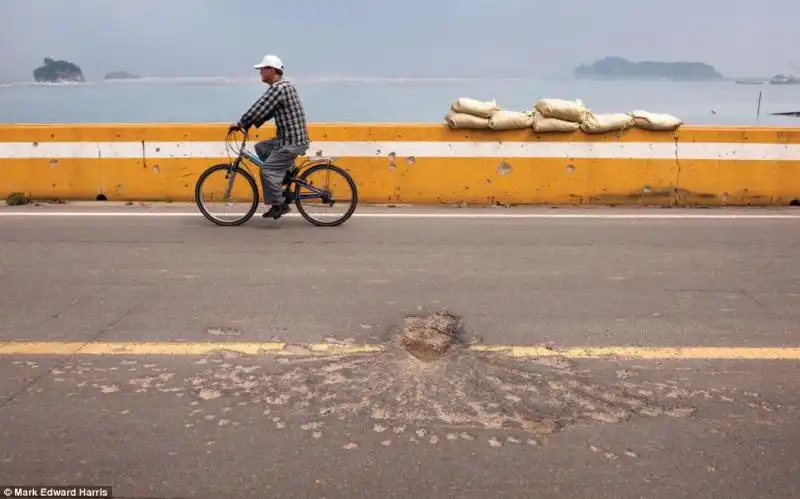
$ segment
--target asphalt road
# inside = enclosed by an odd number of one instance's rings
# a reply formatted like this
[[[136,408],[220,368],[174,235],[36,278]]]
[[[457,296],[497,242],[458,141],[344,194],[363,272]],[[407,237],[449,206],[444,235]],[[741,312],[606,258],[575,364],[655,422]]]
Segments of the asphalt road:
[[[5,354],[0,361],[0,484],[113,485],[117,496],[146,498],[211,497],[791,497],[800,494],[800,360],[618,359],[503,358],[462,351],[427,365],[396,351],[358,357],[310,360],[240,355],[62,355],[44,350],[35,355]],[[366,208],[341,228],[315,228],[296,216],[269,222],[258,217],[238,229],[216,227],[183,206],[97,206],[77,204],[0,209],[0,342],[318,342],[388,343],[408,315],[444,309],[463,318],[469,337],[494,345],[693,347],[800,347],[800,210],[430,209]],[[150,214],[146,216],[90,216],[109,212]],[[612,218],[627,214],[670,218]],[[9,216],[13,211],[41,216]],[[514,424],[537,419],[534,426]],[[733,218],[737,214],[767,218]]]

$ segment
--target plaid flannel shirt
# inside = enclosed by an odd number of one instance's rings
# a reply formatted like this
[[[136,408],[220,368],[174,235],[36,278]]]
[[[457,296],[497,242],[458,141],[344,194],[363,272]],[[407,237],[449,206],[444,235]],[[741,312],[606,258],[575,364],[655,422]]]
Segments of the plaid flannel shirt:
[[[238,123],[241,128],[246,130],[253,126],[258,128],[274,116],[277,130],[276,138],[283,145],[306,145],[310,143],[307,129],[304,109],[295,87],[288,80],[280,80],[271,86],[251,107],[241,118]]]

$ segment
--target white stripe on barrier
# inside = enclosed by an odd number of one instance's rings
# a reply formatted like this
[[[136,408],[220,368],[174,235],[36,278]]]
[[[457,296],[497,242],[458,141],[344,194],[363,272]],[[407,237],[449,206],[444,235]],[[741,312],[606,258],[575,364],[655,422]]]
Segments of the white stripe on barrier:
[[[779,161],[800,161],[800,144],[734,143],[681,143],[617,142],[313,142],[306,153],[310,156],[320,155],[334,157],[377,157],[388,158],[393,152],[397,157],[438,158],[544,158],[589,159],[599,158],[618,159],[653,159]],[[224,142],[0,142],[0,159],[124,158],[132,159],[195,158],[228,158]]]

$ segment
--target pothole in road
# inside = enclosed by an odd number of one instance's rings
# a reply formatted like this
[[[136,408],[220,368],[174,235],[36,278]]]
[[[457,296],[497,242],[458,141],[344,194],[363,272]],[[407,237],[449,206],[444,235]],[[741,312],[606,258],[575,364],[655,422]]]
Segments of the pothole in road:
[[[441,359],[453,345],[456,341],[460,340],[460,322],[457,317],[446,313],[436,313],[428,316],[418,317],[414,316],[406,318],[405,328],[399,338],[401,344],[409,354],[424,362],[431,362]]]
[[[291,416],[344,418],[362,416],[388,423],[486,429],[514,429],[539,434],[551,434],[571,425],[587,422],[619,423],[636,416],[661,416],[686,417],[694,412],[694,408],[658,404],[649,392],[627,382],[625,387],[595,383],[575,370],[573,362],[563,358],[513,359],[502,354],[466,349],[459,319],[452,315],[441,313],[407,318],[404,329],[390,341],[384,351],[372,354],[288,361],[278,373],[261,366],[216,366],[188,379],[192,391],[198,398],[207,399],[236,395],[270,406],[273,415],[280,410]]]

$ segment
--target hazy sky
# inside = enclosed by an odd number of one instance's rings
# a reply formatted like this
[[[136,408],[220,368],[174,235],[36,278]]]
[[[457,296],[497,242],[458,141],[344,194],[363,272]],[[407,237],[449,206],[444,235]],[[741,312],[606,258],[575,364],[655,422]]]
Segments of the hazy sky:
[[[107,71],[124,70],[145,76],[255,76],[250,67],[266,53],[280,54],[291,76],[378,76],[382,75],[469,76],[489,75],[528,76],[570,72],[575,65],[612,54],[636,60],[690,60],[710,63],[726,76],[765,76],[792,71],[792,62],[800,73],[800,32],[796,28],[800,12],[799,0],[673,0],[666,2],[635,0],[571,0],[551,3],[534,0],[17,0],[0,0],[0,80],[29,80],[44,56],[68,60],[81,66],[87,79],[101,79]]]

